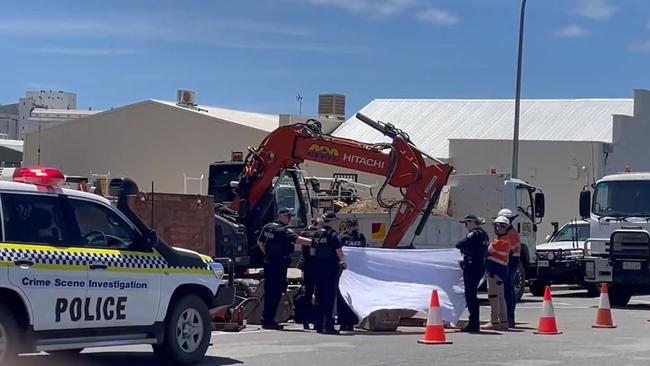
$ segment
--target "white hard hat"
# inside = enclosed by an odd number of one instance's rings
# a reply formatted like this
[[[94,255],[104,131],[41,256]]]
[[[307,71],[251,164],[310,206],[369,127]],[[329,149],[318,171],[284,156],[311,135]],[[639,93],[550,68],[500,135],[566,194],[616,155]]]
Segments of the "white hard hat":
[[[510,209],[504,208],[505,209],[501,209],[498,213],[497,216],[503,216],[507,218],[510,218],[514,216],[512,211]]]
[[[496,224],[510,225],[510,222],[508,218],[504,216],[498,216],[498,217],[494,219],[493,224],[498,225]]]

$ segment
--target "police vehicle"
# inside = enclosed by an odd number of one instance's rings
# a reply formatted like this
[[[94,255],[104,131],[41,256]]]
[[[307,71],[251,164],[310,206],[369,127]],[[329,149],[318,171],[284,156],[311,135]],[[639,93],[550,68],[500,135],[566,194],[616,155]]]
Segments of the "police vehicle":
[[[77,352],[88,347],[151,344],[156,355],[176,364],[192,364],[201,360],[209,347],[211,332],[210,314],[228,307],[234,302],[234,287],[224,281],[224,265],[192,251],[173,248],[158,238],[128,207],[128,200],[134,198],[138,190],[134,182],[125,178],[113,180],[110,185],[111,194],[119,197],[116,207],[103,197],[85,192],[61,188],[66,178],[60,171],[44,168],[12,168],[1,170],[0,190],[0,365],[14,365],[18,354],[37,351],[54,352]]]

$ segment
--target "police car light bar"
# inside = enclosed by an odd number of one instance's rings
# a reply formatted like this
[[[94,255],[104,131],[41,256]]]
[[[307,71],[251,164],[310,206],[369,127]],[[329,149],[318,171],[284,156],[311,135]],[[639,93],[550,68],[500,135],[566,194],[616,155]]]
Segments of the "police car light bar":
[[[65,182],[65,175],[60,171],[52,168],[36,167],[31,167],[27,168],[16,168],[13,177],[13,181],[18,182],[50,187],[61,187]]]

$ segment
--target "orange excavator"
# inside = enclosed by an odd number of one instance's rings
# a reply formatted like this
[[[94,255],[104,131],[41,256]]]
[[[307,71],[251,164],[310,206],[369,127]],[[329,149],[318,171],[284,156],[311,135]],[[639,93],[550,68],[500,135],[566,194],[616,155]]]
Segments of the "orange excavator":
[[[299,170],[299,165],[307,160],[387,177],[377,195],[378,202],[382,207],[395,209],[396,213],[382,247],[397,248],[421,213],[423,214],[415,234],[419,235],[453,169],[451,166],[429,156],[417,148],[406,133],[391,124],[375,121],[359,112],[356,117],[393,141],[385,143],[368,144],[323,133],[320,122],[315,120],[280,127],[269,134],[257,148],[250,148],[231,202],[218,211],[217,218],[221,216],[223,220],[217,220],[217,252],[230,250],[220,250],[220,244],[240,242],[246,236],[246,248],[251,248],[251,267],[256,263],[254,252],[256,234],[263,225],[273,220],[274,211],[278,207],[277,192],[274,186],[285,172]],[[387,186],[399,188],[403,196],[401,200],[388,205],[382,198],[382,193]],[[309,203],[300,195],[296,195],[301,207],[306,207]],[[294,185],[299,186],[298,179],[293,175]],[[233,240],[238,232],[240,240]],[[243,228],[246,234],[241,236]]]

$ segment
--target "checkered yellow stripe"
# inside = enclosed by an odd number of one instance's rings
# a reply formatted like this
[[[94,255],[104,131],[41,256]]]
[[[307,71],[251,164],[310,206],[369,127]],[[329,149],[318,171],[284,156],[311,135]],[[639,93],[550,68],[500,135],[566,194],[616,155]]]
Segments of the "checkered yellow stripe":
[[[47,246],[20,244],[0,244],[0,266],[7,266],[18,260],[27,260],[34,263],[33,267],[45,270],[80,271],[88,271],[88,266],[94,263],[106,264],[109,272],[150,273],[212,275],[212,272],[208,269],[207,264],[212,262],[211,257],[201,256],[206,266],[202,267],[182,267],[170,266],[164,258],[159,253],[148,253],[108,249],[80,248],[66,248]]]

